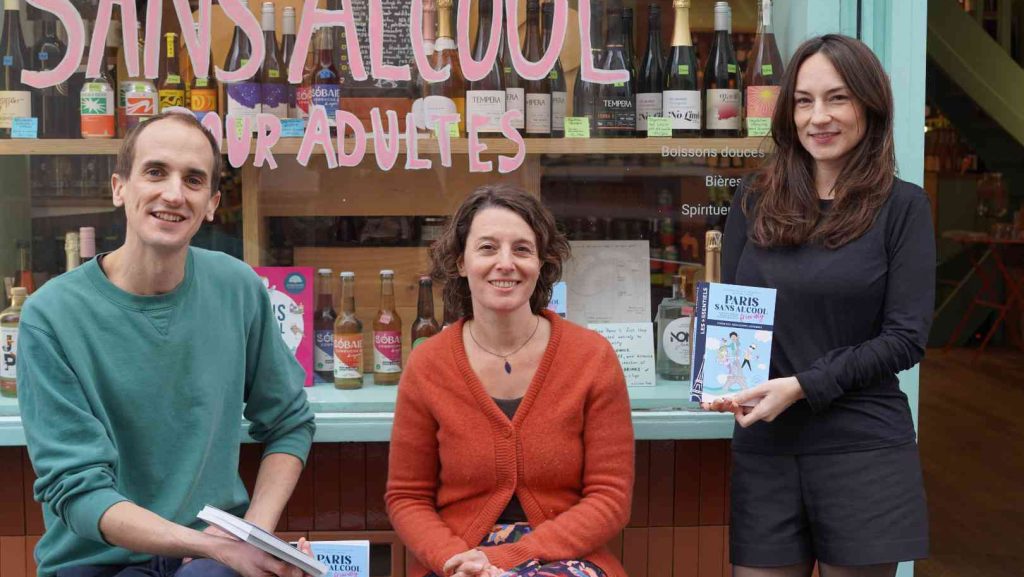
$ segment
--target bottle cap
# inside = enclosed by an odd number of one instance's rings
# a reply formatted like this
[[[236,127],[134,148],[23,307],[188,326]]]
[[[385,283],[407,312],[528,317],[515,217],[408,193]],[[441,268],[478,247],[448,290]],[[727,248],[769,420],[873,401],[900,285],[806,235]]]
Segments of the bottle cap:
[[[27,298],[28,292],[25,287],[13,287],[11,290],[12,299],[22,299]]]
[[[92,258],[96,255],[95,228],[93,227],[80,227],[79,232],[79,250],[81,258],[85,259]]]
[[[78,232],[70,231],[65,234],[65,251],[72,251],[76,254],[80,254],[80,235]]]
[[[383,269],[379,272],[381,276],[392,276],[394,275],[394,271],[390,269]]]
[[[333,273],[332,269],[328,268],[321,268],[316,272],[320,275],[332,275]]]
[[[422,282],[426,281],[427,282],[432,282],[432,277],[429,275],[424,274],[419,276],[419,281]]]
[[[354,272],[348,271],[343,271],[338,275],[342,278],[354,278],[355,276]]]

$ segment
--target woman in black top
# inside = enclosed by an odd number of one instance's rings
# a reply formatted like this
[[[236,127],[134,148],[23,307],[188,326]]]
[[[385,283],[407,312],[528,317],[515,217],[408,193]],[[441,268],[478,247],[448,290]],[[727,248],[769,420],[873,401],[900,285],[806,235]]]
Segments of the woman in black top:
[[[876,56],[862,42],[837,34],[810,39],[798,48],[784,78],[772,126],[775,153],[758,174],[738,190],[727,221],[723,249],[723,282],[778,289],[769,381],[706,408],[736,413],[733,454],[730,548],[735,577],[809,577],[817,560],[822,577],[893,576],[898,562],[928,556],[927,515],[911,410],[895,374],[914,367],[924,354],[934,301],[935,251],[930,205],[922,188],[895,178],[892,95],[888,79]]]

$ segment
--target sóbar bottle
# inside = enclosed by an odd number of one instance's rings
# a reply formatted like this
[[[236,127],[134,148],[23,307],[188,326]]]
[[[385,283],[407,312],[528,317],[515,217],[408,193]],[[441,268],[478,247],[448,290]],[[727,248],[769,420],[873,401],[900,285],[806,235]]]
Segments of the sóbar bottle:
[[[705,67],[703,80],[704,120],[704,137],[742,137],[742,78],[733,47],[731,36],[731,9],[727,1],[718,1],[715,5],[715,34]]]
[[[631,77],[625,81],[599,85],[596,128],[598,137],[630,137],[634,135],[636,123],[635,104],[635,77]],[[631,70],[624,47],[621,6],[615,1],[607,11],[608,21],[608,38],[604,54],[603,68],[607,70]]]
[[[559,58],[556,58],[554,65],[548,76],[550,84],[551,104],[551,136],[555,138],[561,138],[565,136],[564,121],[568,113],[567,86],[564,71]],[[554,6],[552,2],[546,2],[541,6],[544,43],[543,41],[545,51],[550,47],[552,31]]]
[[[14,287],[11,291],[11,306],[0,313],[0,396],[11,398],[17,397],[16,372],[18,334],[22,307],[28,296],[28,291],[23,287]]]
[[[340,273],[342,307],[334,325],[334,384],[336,389],[357,389],[362,387],[364,370],[363,349],[363,325],[356,315],[355,300],[355,276],[353,272],[345,271]]]
[[[773,13],[773,0],[760,0],[760,10],[757,34],[754,41],[754,55],[748,62],[745,78],[746,94],[746,127],[748,136],[767,136],[771,134],[771,122],[779,95],[781,79],[783,74],[783,63],[773,31],[772,19]]]
[[[241,132],[246,118],[248,118],[251,132],[256,131],[256,117],[261,111],[262,93],[258,77],[250,77],[243,80],[225,83],[226,105],[226,114],[233,116],[235,124],[231,129]],[[233,34],[231,43],[223,69],[227,71],[235,71],[246,65],[251,58],[252,46],[248,37],[236,24]],[[248,0],[240,0],[243,7],[248,10]]]
[[[450,73],[447,80],[427,84],[423,105],[426,127],[431,133],[441,128],[438,124],[438,117],[447,114],[458,114],[459,122],[450,124],[448,130],[451,135],[456,137],[465,134],[465,82],[457,53],[457,48],[452,31],[452,0],[438,0],[438,36],[434,49],[434,54],[431,63],[434,68],[439,70],[445,66],[450,66]]]
[[[159,108],[161,112],[170,107],[185,107],[185,87],[181,75],[177,50],[178,36],[175,32],[168,32],[164,34],[165,48],[165,60],[163,74],[158,83]]]
[[[341,78],[335,65],[334,54],[334,29],[330,27],[321,27],[318,32],[316,52],[312,77],[312,85],[309,109],[311,115],[314,108],[319,107],[323,108],[328,120],[328,125],[332,127],[336,126],[336,113],[340,105],[341,91]]]
[[[526,137],[547,138],[551,136],[551,108],[550,79],[546,76],[536,80],[525,80],[526,114]],[[535,62],[543,57],[542,38],[540,27],[540,9],[539,0],[527,0],[526,25],[526,37],[524,51],[526,59]]]
[[[305,60],[304,62],[302,80],[296,89],[296,106],[298,118],[308,120],[310,112],[313,82],[318,63],[317,43],[319,42],[319,32],[322,26],[314,24],[313,29],[313,37],[309,45],[309,49],[304,56]]]
[[[288,96],[287,113],[287,118],[301,118],[297,106],[297,95],[298,85],[287,82],[287,76],[291,61],[295,57],[294,53],[296,41],[296,17],[295,8],[291,6],[285,6],[283,9],[281,50],[282,64],[281,68],[282,74],[285,78]],[[304,55],[297,55],[301,58]]]
[[[201,77],[194,75],[191,80],[187,106],[200,121],[208,114],[212,112],[217,112],[218,108],[218,84],[215,76]],[[194,22],[194,26],[197,36],[199,33],[199,24]]]
[[[38,138],[68,138],[70,134],[71,103],[68,81],[62,82],[33,91],[33,110],[38,119]],[[33,49],[33,68],[37,71],[48,71],[57,67],[63,59],[66,51],[66,46],[57,36],[57,18],[52,14],[47,12],[42,15],[42,34]]]
[[[690,345],[691,325],[694,305],[687,295],[687,278],[683,275],[673,275],[672,280],[672,295],[661,302],[657,314],[658,346],[656,360],[656,371],[659,378],[675,381],[685,381],[689,379],[691,366]]]
[[[380,284],[381,288],[379,309],[373,323],[374,384],[393,385],[398,383],[401,377],[402,363],[402,338],[401,334],[402,324],[400,317],[395,309],[394,282],[394,270],[385,269],[380,271]]]
[[[334,331],[336,315],[333,303],[332,281],[333,271],[328,268],[322,268],[317,270],[317,300],[314,315],[314,384],[326,384],[334,382]]]
[[[13,118],[32,117],[32,94],[29,88],[21,82],[21,75],[26,63],[26,48],[20,22],[20,0],[4,0],[3,32],[0,36],[0,138],[10,138]]]
[[[426,340],[440,331],[440,327],[434,316],[434,309],[432,285],[432,277],[424,275],[419,278],[419,286],[417,310],[417,318],[411,326],[411,348],[414,349]]]
[[[689,23],[690,0],[673,0],[675,16],[671,49],[667,63],[663,99],[664,115],[671,120],[673,138],[686,138],[699,137],[701,129],[701,93],[699,83],[696,53],[692,42]]]
[[[468,82],[466,93],[466,125],[469,130],[469,120],[475,116],[486,116],[488,121],[476,128],[480,136],[500,134],[500,122],[506,106],[506,98],[503,72],[500,59],[496,57],[492,67],[484,77],[478,80]],[[493,4],[486,0],[479,3],[479,20],[473,50],[474,60],[482,61],[488,48],[493,15]]]
[[[648,34],[646,51],[640,66],[636,98],[637,114],[637,136],[647,136],[648,125],[646,120],[650,117],[661,117],[663,113],[663,89],[665,81],[665,66],[662,54],[661,29],[661,13],[659,5],[652,3],[648,5]]]
[[[276,38],[275,11],[274,2],[263,2],[261,12],[261,21],[263,32],[265,48],[264,60],[258,74],[261,88],[261,113],[271,114],[279,118],[288,118],[288,85],[286,81],[287,71],[282,64],[282,60]]]

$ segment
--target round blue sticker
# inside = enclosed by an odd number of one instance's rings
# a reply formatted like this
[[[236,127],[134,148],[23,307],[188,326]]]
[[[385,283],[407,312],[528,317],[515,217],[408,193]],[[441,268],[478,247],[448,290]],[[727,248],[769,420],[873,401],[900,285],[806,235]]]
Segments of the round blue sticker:
[[[291,273],[286,277],[284,285],[286,291],[292,294],[299,294],[306,288],[306,280],[300,273]]]
[[[3,66],[8,67],[13,65],[13,56],[11,55],[5,55],[3,58]]]

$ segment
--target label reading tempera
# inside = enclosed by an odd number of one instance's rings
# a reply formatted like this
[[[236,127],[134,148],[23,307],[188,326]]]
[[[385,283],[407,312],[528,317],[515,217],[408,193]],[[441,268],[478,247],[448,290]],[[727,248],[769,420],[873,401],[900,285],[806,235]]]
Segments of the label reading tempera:
[[[314,372],[333,372],[334,368],[334,334],[332,329],[315,330],[314,360]]]
[[[14,380],[16,377],[16,366],[18,331],[18,327],[4,327],[0,328],[0,378]]]
[[[335,334],[334,339],[334,363],[333,367],[335,379],[356,379],[362,377],[363,369],[363,339],[361,334]]]
[[[526,132],[529,134],[549,134],[551,129],[551,99],[550,94],[535,93],[531,93],[526,95]]]
[[[551,92],[551,125],[552,131],[563,131],[567,108],[567,92]]]
[[[741,92],[736,89],[708,89],[706,106],[707,124],[708,129],[740,130],[741,126]]]
[[[500,125],[501,117],[505,110],[506,93],[502,90],[475,90],[466,92],[467,121],[476,116],[487,116],[486,122],[477,126],[479,133],[493,133],[500,132]]]
[[[521,113],[519,118],[511,121],[512,128],[522,130],[525,126],[525,118],[526,114],[525,107],[525,88],[506,88],[506,110],[517,110]]]
[[[399,331],[374,331],[373,335],[374,341],[374,371],[378,373],[396,373],[401,372],[401,336]]]
[[[663,94],[663,115],[671,119],[673,130],[699,130],[701,126],[701,95],[699,91],[667,90]]]

